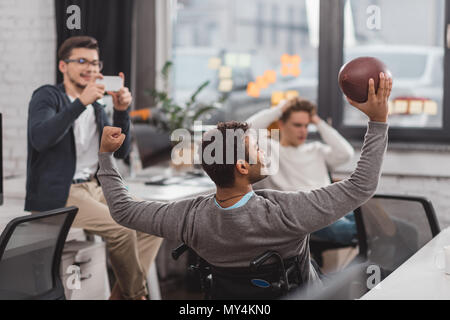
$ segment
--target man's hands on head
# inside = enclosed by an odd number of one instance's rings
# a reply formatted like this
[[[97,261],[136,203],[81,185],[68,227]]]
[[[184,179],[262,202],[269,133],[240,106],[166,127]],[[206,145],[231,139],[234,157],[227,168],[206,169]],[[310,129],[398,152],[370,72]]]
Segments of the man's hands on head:
[[[115,127],[105,126],[103,130],[101,141],[100,149],[100,153],[105,153],[114,152],[118,150],[121,146],[122,145],[125,138],[125,134],[122,133],[121,128]]]
[[[108,94],[112,96],[113,100],[114,108],[119,111],[126,111],[130,105],[132,101],[132,97],[130,92],[128,88],[126,87],[122,87],[119,91],[115,92],[111,92],[111,91],[107,92]],[[120,72],[119,75],[123,80],[125,80],[124,73]]]
[[[311,123],[315,125],[318,125],[320,123],[321,119],[317,114],[315,110],[314,110],[312,114],[311,115]]]
[[[392,88],[392,79],[383,73],[380,73],[380,79],[378,91],[376,94],[375,91],[374,80],[370,78],[369,83],[368,98],[367,102],[363,103],[358,103],[354,101],[347,97],[348,102],[352,105],[360,110],[364,113],[369,117],[370,121],[381,122],[387,122],[388,114],[388,101]]]
[[[105,86],[102,84],[97,84],[96,81],[98,79],[102,79],[103,75],[99,73],[99,74],[93,77],[92,78],[92,79],[84,89],[79,98],[81,102],[84,106],[87,106],[102,98],[104,95],[105,90]]]

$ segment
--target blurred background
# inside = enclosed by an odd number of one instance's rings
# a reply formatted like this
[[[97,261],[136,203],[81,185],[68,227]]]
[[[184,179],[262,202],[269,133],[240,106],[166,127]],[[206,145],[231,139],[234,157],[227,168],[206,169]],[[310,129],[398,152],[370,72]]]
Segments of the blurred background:
[[[25,179],[26,168],[27,112],[32,92],[41,85],[57,83],[60,79],[57,70],[56,48],[69,36],[83,34],[94,36],[100,42],[100,55],[105,64],[103,75],[114,75],[123,70],[134,98],[132,107],[134,147],[132,155],[122,165],[130,176],[170,158],[170,132],[178,128],[193,130],[194,120],[200,120],[207,125],[215,125],[218,121],[245,120],[258,111],[275,105],[282,99],[298,95],[317,103],[319,115],[346,137],[357,151],[353,160],[333,173],[336,177],[347,177],[355,167],[366,126],[367,117],[347,104],[338,86],[337,75],[344,63],[358,56],[374,56],[385,62],[395,79],[390,101],[390,141],[378,192],[425,196],[433,202],[442,229],[450,225],[450,54],[450,0],[135,0],[0,0],[0,112],[3,116],[3,179]],[[79,28],[74,24],[76,11],[67,10],[71,6],[79,8]],[[310,127],[312,139],[320,139]],[[111,102],[105,97],[105,102],[111,110]]]

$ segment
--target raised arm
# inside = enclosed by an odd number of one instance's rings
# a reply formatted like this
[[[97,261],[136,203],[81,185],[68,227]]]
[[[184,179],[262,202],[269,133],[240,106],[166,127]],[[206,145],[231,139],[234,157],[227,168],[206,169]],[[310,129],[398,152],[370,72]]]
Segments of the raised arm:
[[[32,147],[40,152],[50,148],[59,142],[67,133],[72,124],[85,109],[84,106],[78,98],[65,109],[58,112],[59,104],[57,93],[55,88],[51,86],[45,86],[36,90],[33,94],[29,105],[28,122],[28,134]]]
[[[189,217],[188,215],[195,203],[196,199],[183,200],[171,203],[165,203],[153,201],[138,201],[133,199],[129,193],[114,163],[113,154],[122,144],[125,137],[120,128],[110,127],[105,127],[102,136],[102,141],[99,156],[99,162],[100,168],[97,175],[102,187],[112,218],[118,223],[128,228],[180,242],[188,242],[188,234],[189,230],[185,226]]]
[[[381,173],[381,169],[388,139],[388,127],[387,123],[388,105],[387,101],[392,87],[392,79],[386,79],[384,75],[380,75],[380,87],[376,95],[373,80],[369,81],[369,101],[363,104],[359,104],[349,100],[351,104],[366,114],[370,119],[361,154],[357,167],[349,178],[326,187],[308,192],[277,193],[278,201],[283,210],[292,222],[306,234],[311,233],[328,225],[360,206],[372,197],[376,190]]]
[[[55,86],[43,86],[34,92],[29,105],[28,130],[28,134],[31,144],[37,151],[41,152],[50,148],[59,142],[65,135],[74,122],[82,112],[86,110],[86,106],[103,97],[104,89],[103,85],[95,83],[96,76],[86,87],[78,98],[66,108],[59,110],[61,108]]]
[[[273,122],[278,120],[281,116],[283,112],[283,107],[286,101],[282,100],[276,107],[271,108],[262,110],[252,116],[245,121],[250,124],[252,129],[266,129]]]

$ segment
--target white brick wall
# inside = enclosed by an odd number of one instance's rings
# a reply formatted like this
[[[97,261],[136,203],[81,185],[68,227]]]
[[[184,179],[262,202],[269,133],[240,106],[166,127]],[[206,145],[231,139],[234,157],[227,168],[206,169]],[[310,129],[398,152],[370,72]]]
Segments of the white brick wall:
[[[20,175],[26,173],[27,139],[27,119],[28,105],[32,92],[41,85],[55,83],[56,61],[55,55],[56,49],[56,32],[53,0],[0,0],[0,111],[3,115],[3,134],[4,172],[5,176]]]

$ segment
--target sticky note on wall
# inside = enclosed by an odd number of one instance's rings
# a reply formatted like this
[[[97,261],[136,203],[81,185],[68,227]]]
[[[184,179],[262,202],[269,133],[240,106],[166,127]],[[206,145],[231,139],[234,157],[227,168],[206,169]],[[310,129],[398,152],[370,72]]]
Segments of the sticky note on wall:
[[[409,113],[412,114],[421,114],[423,110],[423,101],[419,100],[413,100],[409,102]]]
[[[424,104],[424,113],[428,114],[429,115],[437,115],[438,111],[438,106],[436,102],[431,100],[427,100]]]
[[[274,106],[278,105],[280,102],[280,101],[284,99],[284,92],[280,91],[274,91],[273,93],[272,91],[271,101],[271,105]]]

